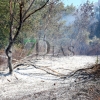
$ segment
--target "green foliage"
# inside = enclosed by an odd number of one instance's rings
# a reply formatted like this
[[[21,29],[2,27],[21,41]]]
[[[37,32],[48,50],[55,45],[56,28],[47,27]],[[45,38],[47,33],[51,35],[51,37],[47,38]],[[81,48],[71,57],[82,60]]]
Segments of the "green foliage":
[[[65,9],[67,15],[68,14],[69,14],[73,12],[74,10],[75,12],[75,7],[72,3],[71,5],[67,5]]]
[[[44,33],[48,35],[50,34],[53,35],[51,34],[56,34],[60,35],[61,31],[62,33],[63,28],[62,28],[65,24],[65,22],[61,20],[62,18],[62,14],[66,12],[66,13],[70,14],[69,13],[73,12],[74,8],[75,9],[73,5],[70,5],[66,7],[64,7],[64,4],[58,0],[54,3],[50,3],[52,4],[46,6],[41,10],[34,14],[34,16],[32,16],[24,23],[22,28],[21,31],[22,34],[20,34],[15,42],[18,44],[19,43],[23,45],[23,39],[25,42],[24,38],[30,38],[31,36],[36,37],[38,37],[38,35],[40,32]],[[7,45],[8,39],[9,35],[8,37],[9,31],[9,22],[10,24],[9,19],[10,19],[9,16],[9,0],[0,0],[0,48],[5,47]],[[15,16],[14,19],[14,24],[13,28],[16,30],[19,19],[18,14],[19,16],[19,10],[18,1],[16,4],[16,7],[14,11]],[[43,1],[35,0],[35,2],[30,10],[30,12],[38,8],[42,5],[43,5],[45,0]],[[25,6],[23,10],[24,13],[27,9],[29,5],[30,0],[25,0],[26,2]],[[29,42],[31,42],[30,39]]]
[[[34,43],[35,44],[36,43],[36,39],[32,38],[26,38],[24,39],[23,40],[24,44],[30,43]]]
[[[9,11],[8,7],[9,9],[8,2],[7,0],[0,0],[0,48],[5,47],[5,46],[7,43],[8,34],[9,30]]]

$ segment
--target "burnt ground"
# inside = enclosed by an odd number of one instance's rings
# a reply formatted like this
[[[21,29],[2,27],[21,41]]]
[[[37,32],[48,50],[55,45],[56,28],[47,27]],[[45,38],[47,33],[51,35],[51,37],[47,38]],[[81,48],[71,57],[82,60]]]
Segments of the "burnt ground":
[[[32,61],[31,63],[24,61],[26,62],[21,62],[21,66],[20,63],[16,64],[16,68],[14,70],[14,74],[12,75],[8,75],[3,72],[0,75],[0,100],[100,100],[100,64],[94,64],[92,63],[89,67],[83,68],[85,67],[82,67],[74,71],[73,71],[68,72],[68,70],[64,72],[64,70],[60,71],[51,67],[37,67],[41,62],[42,61],[37,61],[39,62],[35,65],[33,65]],[[71,61],[71,66],[73,65]],[[56,58],[57,62],[59,61]],[[46,64],[47,60],[46,59],[46,62],[44,61]],[[44,65],[43,62],[42,65]],[[65,65],[63,64],[62,64],[63,66]],[[81,66],[81,65],[82,64],[78,65]],[[66,75],[64,74],[67,73]],[[68,66],[68,63],[67,64]],[[57,67],[58,69],[58,66]],[[61,67],[62,69],[62,66]]]

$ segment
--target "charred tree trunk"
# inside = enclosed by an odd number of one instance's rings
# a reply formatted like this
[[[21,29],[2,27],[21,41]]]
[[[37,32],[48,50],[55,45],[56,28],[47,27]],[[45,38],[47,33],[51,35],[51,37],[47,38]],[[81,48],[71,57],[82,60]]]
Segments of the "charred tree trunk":
[[[11,35],[10,36],[9,41],[9,45],[7,46],[6,51],[5,51],[8,58],[8,64],[9,72],[11,75],[13,71],[12,64],[12,48],[13,44],[18,36],[19,35],[22,24],[21,22],[16,33],[13,39]],[[10,32],[10,34],[11,34],[11,33]]]
[[[13,27],[13,13],[12,0],[9,0],[9,4],[10,16],[10,25],[9,29],[10,27],[9,38],[9,43],[6,49],[6,54],[8,58],[8,60],[7,65],[9,69],[9,72],[11,75],[12,71],[12,48],[11,50],[12,45],[12,41]]]
[[[9,73],[12,74],[13,69],[12,68],[12,48],[8,48],[10,49],[6,49],[6,54],[8,58],[7,65],[9,69]]]
[[[10,28],[9,39],[9,43],[6,49],[6,51],[5,51],[8,58],[8,60],[7,65],[9,69],[9,73],[12,74],[13,70],[12,63],[12,48],[13,44],[18,36],[19,35],[22,24],[22,8],[23,8],[21,3],[19,7],[20,7],[20,12],[19,13],[20,19],[17,30],[16,31],[14,37],[12,37],[12,36],[14,32],[13,31],[14,17],[13,3],[12,0],[9,1],[10,9]]]

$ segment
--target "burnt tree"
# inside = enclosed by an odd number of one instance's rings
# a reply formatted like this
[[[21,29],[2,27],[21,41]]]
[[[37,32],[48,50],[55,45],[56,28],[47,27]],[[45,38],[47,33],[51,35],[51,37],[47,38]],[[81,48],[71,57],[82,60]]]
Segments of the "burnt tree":
[[[12,61],[12,47],[16,39],[20,33],[20,31],[24,22],[32,15],[46,6],[49,1],[50,0],[46,0],[43,5],[36,9],[30,12],[30,10],[32,6],[36,0],[27,0],[29,1],[25,0],[9,0],[9,5],[10,19],[10,23],[9,27],[10,25],[9,29],[10,27],[9,36],[9,42],[7,47],[5,51],[6,54],[8,58],[8,63],[9,73],[11,74],[13,72]],[[18,11],[18,19],[15,18],[16,6],[17,6],[19,10]],[[14,21],[18,22],[17,23],[17,27],[13,35],[13,29],[15,22]],[[28,8],[23,12],[23,9],[26,7],[24,5],[28,2],[30,1]]]

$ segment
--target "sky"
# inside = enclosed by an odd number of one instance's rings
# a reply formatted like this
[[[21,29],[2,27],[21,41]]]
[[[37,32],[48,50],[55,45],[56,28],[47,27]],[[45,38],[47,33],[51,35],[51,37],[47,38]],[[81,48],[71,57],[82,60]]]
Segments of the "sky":
[[[82,3],[86,2],[88,0],[60,0],[66,5],[64,6],[69,5],[73,3],[74,6],[77,6],[81,4]],[[89,0],[90,2],[94,2],[94,3],[99,1],[97,0]]]

